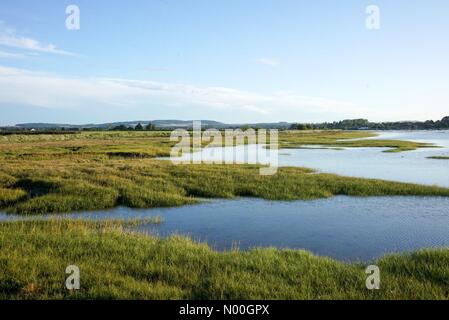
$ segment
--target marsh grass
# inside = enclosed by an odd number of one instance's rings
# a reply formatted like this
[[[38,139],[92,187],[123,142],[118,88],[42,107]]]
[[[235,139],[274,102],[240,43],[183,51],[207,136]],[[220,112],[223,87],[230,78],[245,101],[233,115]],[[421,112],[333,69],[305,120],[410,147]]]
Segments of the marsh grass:
[[[119,220],[119,223],[126,227],[134,227],[142,225],[153,224],[161,224],[165,221],[159,216],[153,216],[151,217],[139,218],[135,218],[124,220]]]
[[[428,159],[443,160],[449,160],[449,156],[431,156],[426,158],[428,158]]]
[[[39,135],[10,135],[0,137],[0,209],[10,213],[27,214],[63,213],[67,212],[106,209],[121,205],[136,208],[146,208],[178,206],[197,202],[197,198],[230,198],[244,196],[276,200],[317,199],[339,195],[366,196],[395,195],[449,196],[449,189],[373,180],[341,177],[328,174],[318,174],[309,169],[301,168],[280,168],[275,176],[259,176],[259,165],[174,165],[170,162],[151,159],[160,156],[167,156],[175,142],[169,141],[170,132],[86,132],[77,134]],[[413,142],[374,140],[350,140],[374,136],[367,132],[320,131],[308,131],[302,132],[286,131],[280,133],[280,146],[324,145],[328,148],[340,148],[344,146],[365,146],[390,147],[394,151],[427,146]]]
[[[137,208],[169,207],[195,203],[198,198],[231,198],[243,196],[277,200],[304,200],[331,197],[335,195],[366,196],[402,196],[406,195],[425,196],[449,196],[449,189],[436,187],[368,179],[342,177],[331,174],[318,174],[309,169],[301,168],[280,168],[275,176],[260,176],[256,165],[174,165],[167,161],[146,159],[141,161],[107,160],[99,162],[67,163],[63,160],[28,162],[26,169],[17,165],[5,166],[0,170],[7,171],[9,175],[21,177],[18,181],[21,189],[2,188],[0,194],[0,203],[7,212],[19,214],[39,214],[94,210],[112,208],[119,205]],[[47,168],[57,168],[61,170],[52,170],[50,175]]]
[[[381,291],[365,290],[365,266],[358,264],[346,264],[298,250],[258,249],[218,253],[207,246],[182,237],[163,239],[130,232],[128,227],[140,224],[141,220],[123,222],[110,220],[98,222],[74,219],[36,219],[35,215],[19,222],[0,222],[0,299],[373,299],[449,299],[449,249],[425,250],[410,254],[388,256],[374,262],[382,269]],[[449,189],[375,180],[342,177],[330,174],[318,174],[307,168],[281,168],[275,176],[259,176],[259,165],[174,165],[170,162],[151,159],[158,156],[168,156],[173,142],[169,141],[170,132],[87,132],[78,134],[0,136],[0,209],[8,212],[27,215],[105,209],[121,205],[139,208],[174,206],[195,203],[200,198],[229,198],[244,196],[278,200],[314,199],[341,195],[364,196],[403,195],[430,196],[449,196]],[[320,132],[288,132],[280,132],[281,146],[325,145],[334,148],[361,146],[389,147],[393,152],[428,146],[409,142],[365,140],[347,141],[371,135],[363,132],[324,131]],[[81,291],[65,290],[65,268],[74,263],[81,269]],[[162,223],[159,217],[151,217],[151,223]]]
[[[91,222],[79,220],[63,219],[63,220],[6,222],[0,223],[0,299],[449,299],[449,249],[423,250],[415,253],[387,256],[371,263],[378,265],[381,271],[381,289],[372,291],[365,289],[366,265],[342,263],[328,258],[315,256],[305,251],[256,248],[248,251],[235,250],[218,253],[205,244],[193,242],[189,239],[177,236],[165,239],[129,232],[123,223],[116,221]],[[80,268],[81,289],[73,291],[65,290],[65,267],[74,264]]]
[[[170,131],[156,131],[154,132],[85,132],[77,134],[24,135],[16,134],[5,136],[0,136],[0,158],[9,159],[52,159],[67,156],[78,158],[85,156],[90,157],[95,156],[103,157],[135,159],[157,157],[169,157],[171,148],[178,142],[170,140]],[[390,148],[389,152],[397,152],[426,147],[436,147],[430,144],[396,140],[361,139],[377,136],[373,133],[360,131],[340,131],[336,130],[328,131],[315,130],[317,131],[279,131],[279,148],[296,148],[309,145],[319,145],[338,148],[351,147],[369,147]],[[212,145],[219,146],[223,145],[224,136],[222,140],[213,141]],[[241,141],[247,142],[247,138]]]
[[[18,203],[22,201],[27,198],[27,194],[25,191],[18,189],[10,189],[0,188],[0,207],[5,207],[13,205]]]

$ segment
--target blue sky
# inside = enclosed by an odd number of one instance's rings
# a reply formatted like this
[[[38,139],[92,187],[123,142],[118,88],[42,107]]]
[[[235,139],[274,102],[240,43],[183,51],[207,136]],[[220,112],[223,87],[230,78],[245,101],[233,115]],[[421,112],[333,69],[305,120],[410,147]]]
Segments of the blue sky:
[[[204,1],[194,0],[108,1],[2,0],[0,6],[0,125],[28,122],[91,123],[143,119],[210,119],[227,122],[291,121],[304,122],[328,121],[361,117],[377,121],[438,119],[449,114],[449,21],[447,17],[449,2],[444,0],[419,1],[415,0],[375,1],[225,0]],[[76,4],[80,10],[80,30],[66,30],[66,6]],[[365,25],[367,5],[376,5],[380,11],[380,30],[368,30]]]

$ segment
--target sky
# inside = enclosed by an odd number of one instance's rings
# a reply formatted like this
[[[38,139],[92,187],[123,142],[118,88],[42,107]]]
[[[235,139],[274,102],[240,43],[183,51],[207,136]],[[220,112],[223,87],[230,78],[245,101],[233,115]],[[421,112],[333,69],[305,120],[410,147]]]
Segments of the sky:
[[[445,0],[402,0],[388,1],[281,0],[94,0],[0,0],[0,126],[29,122],[43,122],[77,124],[140,120],[173,119],[187,120],[204,119],[233,123],[256,122],[316,122],[358,118],[381,121],[440,119],[449,114],[449,2]],[[79,10],[79,29],[67,28],[67,22],[74,22],[72,12],[66,13],[68,5],[75,5]],[[374,5],[377,11],[366,10]]]

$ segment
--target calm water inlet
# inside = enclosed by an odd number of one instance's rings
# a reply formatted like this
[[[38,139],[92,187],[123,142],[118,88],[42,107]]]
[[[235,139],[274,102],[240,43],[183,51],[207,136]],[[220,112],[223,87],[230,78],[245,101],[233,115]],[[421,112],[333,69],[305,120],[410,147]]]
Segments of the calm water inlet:
[[[215,249],[224,250],[237,246],[242,249],[258,246],[272,246],[283,248],[305,249],[319,255],[328,256],[347,261],[370,260],[388,253],[410,251],[422,248],[449,246],[449,198],[431,197],[373,197],[363,198],[339,196],[334,198],[308,201],[268,201],[257,199],[245,199],[208,201],[201,204],[176,208],[139,210],[122,207],[106,211],[62,215],[62,217],[99,219],[120,219],[141,218],[158,215],[162,217],[163,223],[159,225],[148,224],[135,227],[140,232],[149,233],[165,237],[174,233],[187,235],[198,241],[205,241]],[[2,214],[0,220],[22,218]]]
[[[233,155],[240,159],[244,159],[243,154],[263,154],[267,152],[278,153],[279,166],[294,166],[312,168],[320,172],[333,173],[346,176],[368,178],[372,178],[395,181],[449,187],[449,160],[437,160],[428,158],[435,156],[449,156],[449,131],[399,131],[377,132],[379,136],[369,139],[380,139],[413,141],[433,144],[441,148],[421,148],[416,150],[396,153],[385,153],[386,148],[374,148],[368,147],[347,148],[343,150],[323,149],[318,146],[304,146],[310,149],[282,149],[278,151],[266,151],[262,145],[257,145],[217,148],[205,148],[200,152],[192,154],[195,160],[201,159],[206,162],[220,160],[222,154],[231,159]],[[183,157],[188,158],[190,154]],[[256,158],[255,155],[249,158]],[[262,158],[261,163],[265,163]]]

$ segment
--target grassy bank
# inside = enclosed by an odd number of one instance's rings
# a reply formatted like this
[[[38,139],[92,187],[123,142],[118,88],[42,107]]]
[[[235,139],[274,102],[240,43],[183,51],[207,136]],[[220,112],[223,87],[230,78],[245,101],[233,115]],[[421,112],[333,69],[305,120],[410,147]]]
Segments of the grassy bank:
[[[255,249],[243,252],[233,251],[221,253],[214,251],[204,244],[196,244],[187,239],[178,237],[163,239],[124,232],[123,225],[117,222],[53,221],[0,223],[0,299],[231,299],[449,299],[449,250],[424,250],[412,254],[388,256],[374,262],[381,270],[381,289],[372,291],[365,288],[365,265],[340,263],[334,260],[315,256],[307,252],[297,250]],[[80,268],[81,289],[74,291],[65,290],[65,267],[75,264]]]
[[[311,169],[297,168],[281,168],[275,176],[259,176],[259,166],[242,165],[174,165],[167,161],[155,160],[151,157],[168,155],[173,144],[169,139],[170,132],[87,132],[78,134],[40,135],[12,135],[0,137],[0,209],[11,213],[24,214],[37,214],[113,208],[119,205],[142,208],[177,206],[196,202],[198,197],[215,198],[227,198],[246,196],[277,200],[313,199],[341,195],[364,196],[400,195],[437,196],[449,196],[449,189],[373,180],[342,177],[329,174],[316,174]],[[288,131],[280,133],[280,144],[365,146],[372,145],[384,146],[390,142],[382,140],[346,140],[373,135],[365,132],[319,131],[294,132]],[[392,147],[405,149],[408,142],[395,141]]]
[[[366,196],[405,195],[428,196],[449,196],[449,189],[444,188],[357,178],[343,177],[331,174],[316,174],[311,169],[297,168],[280,168],[277,174],[272,176],[259,176],[259,167],[252,165],[174,165],[170,162],[148,159],[135,160],[99,158],[97,159],[63,159],[31,161],[4,161],[0,171],[0,208],[10,213],[23,214],[38,214],[103,209],[111,208],[119,205],[138,208],[164,207],[184,205],[196,202],[196,198],[231,198],[241,196],[255,197],[273,200],[313,199],[331,197],[335,195]]]
[[[432,157],[428,157],[428,159],[443,160],[449,160],[449,156],[430,156]]]

